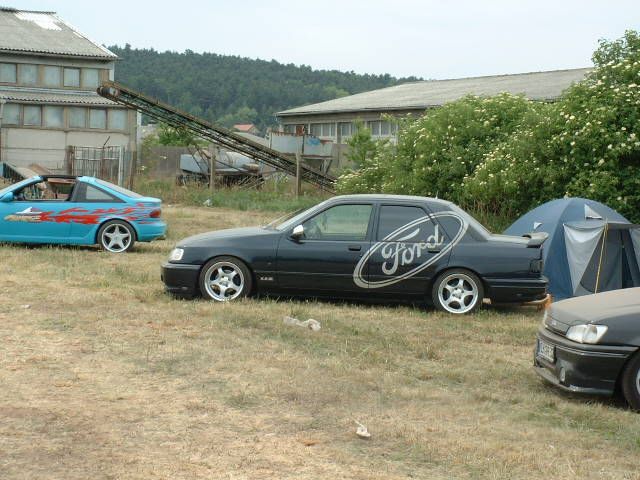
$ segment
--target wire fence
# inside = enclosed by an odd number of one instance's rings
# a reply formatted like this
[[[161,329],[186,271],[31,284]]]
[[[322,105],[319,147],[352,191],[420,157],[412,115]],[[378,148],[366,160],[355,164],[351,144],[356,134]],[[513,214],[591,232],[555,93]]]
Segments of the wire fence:
[[[132,155],[121,146],[93,147],[69,146],[67,149],[65,162],[67,174],[72,175],[97,177],[121,185],[125,185],[131,177],[132,173]]]

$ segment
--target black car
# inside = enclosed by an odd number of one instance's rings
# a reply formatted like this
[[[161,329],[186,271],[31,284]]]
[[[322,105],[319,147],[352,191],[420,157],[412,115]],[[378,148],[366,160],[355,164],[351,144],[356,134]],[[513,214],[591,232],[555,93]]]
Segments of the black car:
[[[490,298],[493,303],[534,301],[545,297],[547,280],[542,276],[542,245],[545,236],[530,238],[493,235],[472,217],[451,202],[423,197],[380,195],[349,195],[334,197],[307,210],[290,215],[265,226],[217,231],[194,236],[179,242],[162,268],[162,278],[169,292],[184,295],[202,294],[205,298],[226,301],[257,292],[318,297],[367,298],[432,302],[437,308],[456,314],[467,313],[480,306],[484,298]]]
[[[539,329],[534,354],[534,368],[543,379],[567,391],[590,394],[612,395],[619,387],[628,403],[637,411],[640,407],[640,288],[629,288],[573,298],[552,304],[545,314],[542,324]]]

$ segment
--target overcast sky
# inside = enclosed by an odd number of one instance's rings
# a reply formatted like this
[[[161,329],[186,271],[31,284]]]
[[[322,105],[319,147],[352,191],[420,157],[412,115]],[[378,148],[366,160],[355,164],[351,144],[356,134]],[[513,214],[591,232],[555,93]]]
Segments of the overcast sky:
[[[590,65],[590,58],[599,38],[619,38],[627,28],[640,30],[640,0],[450,0],[326,0],[306,1],[212,0],[150,1],[112,0],[100,2],[57,0],[3,0],[2,4],[24,9],[57,11],[59,15],[93,40],[108,45],[129,43],[134,47],[152,47],[159,50],[210,52],[308,65],[318,69],[352,70],[361,73],[389,73],[395,76],[417,76],[436,79],[581,67]]]

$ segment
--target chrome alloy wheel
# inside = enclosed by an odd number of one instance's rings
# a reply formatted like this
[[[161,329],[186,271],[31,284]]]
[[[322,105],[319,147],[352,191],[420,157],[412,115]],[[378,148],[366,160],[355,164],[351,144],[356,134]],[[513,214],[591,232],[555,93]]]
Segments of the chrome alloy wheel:
[[[473,309],[478,301],[479,297],[478,287],[473,279],[467,275],[462,273],[454,273],[447,276],[441,281],[438,292],[439,301],[443,308],[450,313],[459,314],[465,313]]]
[[[131,243],[132,239],[132,234],[130,230],[124,226],[116,223],[106,227],[102,234],[102,243],[105,249],[113,253],[121,253],[127,250]]]
[[[217,262],[210,266],[207,270],[204,277],[204,286],[209,296],[216,301],[222,302],[233,300],[242,294],[245,284],[244,275],[238,266],[229,262]]]

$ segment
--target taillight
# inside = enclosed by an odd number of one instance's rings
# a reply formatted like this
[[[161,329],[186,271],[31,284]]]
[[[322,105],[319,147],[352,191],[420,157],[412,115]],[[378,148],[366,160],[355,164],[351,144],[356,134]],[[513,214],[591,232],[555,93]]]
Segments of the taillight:
[[[532,260],[530,263],[530,272],[535,273],[542,273],[544,267],[544,263],[542,259],[538,259],[536,260]]]
[[[150,218],[160,218],[161,216],[161,209],[155,209],[151,211],[149,215]]]

